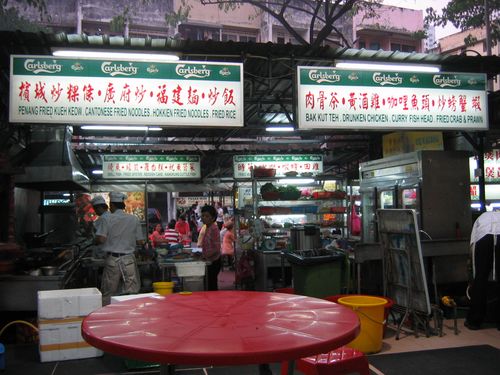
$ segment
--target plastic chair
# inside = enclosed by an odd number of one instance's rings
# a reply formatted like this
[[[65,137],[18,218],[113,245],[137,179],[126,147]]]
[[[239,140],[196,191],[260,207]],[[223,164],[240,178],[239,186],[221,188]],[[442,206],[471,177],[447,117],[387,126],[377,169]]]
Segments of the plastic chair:
[[[356,372],[361,375],[369,375],[369,364],[367,358],[364,353],[355,349],[345,346],[327,353],[312,356],[300,359],[296,361],[296,369],[301,372],[307,375],[352,374],[350,373]],[[288,362],[282,362],[281,367],[281,375],[287,375],[288,371]]]

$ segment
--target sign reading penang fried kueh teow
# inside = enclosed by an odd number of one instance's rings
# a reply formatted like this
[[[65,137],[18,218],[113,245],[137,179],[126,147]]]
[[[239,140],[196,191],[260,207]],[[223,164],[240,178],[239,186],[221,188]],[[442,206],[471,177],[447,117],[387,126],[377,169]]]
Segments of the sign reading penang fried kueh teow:
[[[157,62],[56,58],[49,56],[17,56],[11,55],[9,122],[36,123],[50,123],[142,125],[153,125],[243,127],[243,64],[230,63],[192,62]]]
[[[286,154],[282,155],[237,155],[233,156],[233,170],[234,178],[251,178],[251,168],[258,167],[267,168],[276,170],[276,177],[285,177],[287,172],[297,172],[297,175],[308,176],[312,176],[323,173],[323,156],[310,154]]]
[[[484,130],[488,128],[488,120],[486,78],[485,74],[471,73],[412,73],[392,71],[357,71],[323,67],[298,67],[298,126],[302,129],[342,129],[427,130]]]
[[[200,169],[200,156],[196,155],[103,155],[103,178],[108,179],[199,179],[201,176]]]

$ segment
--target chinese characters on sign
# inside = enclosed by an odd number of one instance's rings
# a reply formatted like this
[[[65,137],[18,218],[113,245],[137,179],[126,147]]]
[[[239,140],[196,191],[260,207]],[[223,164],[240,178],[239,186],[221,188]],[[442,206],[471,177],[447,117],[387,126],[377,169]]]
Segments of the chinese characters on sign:
[[[11,56],[10,121],[29,123],[123,124],[218,126],[243,126],[243,83],[242,64],[226,63],[188,62],[165,63],[132,61],[56,59],[48,56]]]
[[[286,172],[293,171],[300,173],[311,173],[312,176],[323,172],[323,155],[237,155],[233,157],[233,170],[234,178],[251,178],[251,168],[256,167],[260,167],[272,169],[276,169],[276,177],[284,177]]]
[[[413,73],[369,71],[352,71],[323,67],[298,67],[298,120],[299,128],[306,129],[404,129],[454,129],[485,130],[488,126],[488,118],[486,88],[486,78],[484,74],[466,73]]]
[[[500,149],[494,149],[484,153],[484,175],[486,183],[496,183],[500,182]],[[478,182],[478,178],[475,174],[475,170],[477,167],[477,160],[472,156],[469,160],[471,182]]]
[[[112,179],[198,179],[201,177],[200,168],[200,156],[194,155],[104,155],[103,160],[103,178]]]

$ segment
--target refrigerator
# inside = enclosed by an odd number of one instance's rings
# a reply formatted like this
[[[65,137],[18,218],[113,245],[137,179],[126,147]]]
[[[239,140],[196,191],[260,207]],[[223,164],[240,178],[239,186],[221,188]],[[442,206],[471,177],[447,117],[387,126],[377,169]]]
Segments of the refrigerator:
[[[362,221],[361,243],[378,243],[378,231],[376,219],[376,210],[397,208],[412,209],[416,210],[421,240],[452,239],[469,237],[472,225],[468,157],[468,153],[460,151],[418,151],[371,161],[360,164],[360,186]]]

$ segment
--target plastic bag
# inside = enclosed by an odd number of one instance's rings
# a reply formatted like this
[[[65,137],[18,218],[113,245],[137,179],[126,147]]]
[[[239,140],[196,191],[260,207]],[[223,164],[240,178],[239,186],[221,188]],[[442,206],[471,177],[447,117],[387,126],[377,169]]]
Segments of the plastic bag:
[[[354,202],[351,205],[351,214],[350,221],[351,221],[350,225],[351,231],[351,235],[355,236],[359,236],[361,233],[361,217],[357,214],[356,209]]]

